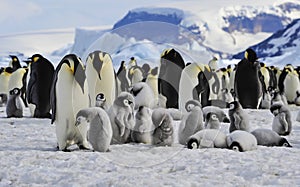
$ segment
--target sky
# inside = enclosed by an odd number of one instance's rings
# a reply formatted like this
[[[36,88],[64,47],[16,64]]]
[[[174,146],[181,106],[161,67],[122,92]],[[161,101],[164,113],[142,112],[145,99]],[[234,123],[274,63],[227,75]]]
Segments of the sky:
[[[202,11],[210,7],[220,6],[224,6],[224,4],[228,4],[228,6],[235,4],[261,4],[275,2],[275,0],[264,0],[266,1],[256,0],[252,1],[248,0],[212,0],[208,1],[196,0],[121,0],[89,0],[85,1],[81,0],[53,0],[49,1],[45,0],[0,0],[0,23],[1,27],[0,31],[0,35],[8,35],[39,30],[56,29],[82,27],[93,27],[105,25],[112,25],[123,17],[129,10],[140,7],[152,6],[179,7],[185,8],[187,6],[197,12]]]

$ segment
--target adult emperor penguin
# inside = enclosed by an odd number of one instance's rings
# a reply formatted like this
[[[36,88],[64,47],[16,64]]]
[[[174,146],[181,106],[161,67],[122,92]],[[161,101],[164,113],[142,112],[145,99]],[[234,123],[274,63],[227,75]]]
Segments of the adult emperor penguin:
[[[19,88],[21,91],[21,97],[26,107],[27,107],[26,94],[26,85],[27,69],[23,68],[18,68],[17,70],[13,71],[13,72],[10,77],[8,84],[8,90],[11,90],[15,88]]]
[[[30,74],[27,76],[30,76],[27,88],[27,98],[28,104],[30,104],[34,105],[35,111],[34,109],[33,117],[40,118],[51,118],[50,109],[51,109],[50,102],[50,93],[51,87],[53,80],[54,71],[54,67],[51,62],[39,54],[35,54],[29,59],[31,59],[30,68]]]
[[[109,108],[106,102],[106,99],[104,94],[103,93],[99,93],[96,97],[96,101],[95,106],[98,107],[99,107],[105,110],[106,111],[108,111]]]
[[[9,55],[11,59],[9,66],[10,67],[14,70],[12,71],[15,71],[20,68],[22,68],[22,67],[19,60],[17,56],[13,55]]]
[[[292,147],[286,139],[278,135],[277,133],[270,129],[255,129],[255,130],[251,132],[256,138],[257,139],[257,143],[258,145],[269,146],[279,146]]]
[[[128,91],[128,89],[130,85],[130,81],[128,77],[128,72],[125,62],[126,61],[122,61],[119,68],[117,72],[117,78],[119,79],[120,83],[120,89],[121,93],[123,91]]]
[[[97,107],[92,107],[90,108],[82,109],[77,113],[76,118],[76,122],[75,127],[76,125],[79,129],[81,125],[82,126],[86,126],[81,129],[80,128],[80,132],[83,137],[87,137],[89,143],[91,144],[94,151],[103,152],[109,151],[109,146],[111,142],[112,136],[112,129],[109,117],[105,111],[101,108]]]
[[[227,148],[226,136],[225,133],[219,130],[215,129],[204,129],[200,131],[191,136],[187,139],[187,147],[188,149],[207,148]]]
[[[274,116],[272,126],[272,130],[279,134],[280,135],[288,135],[291,133],[292,129],[292,124],[291,113],[288,108],[280,103],[276,103],[272,105],[270,109],[271,112]]]
[[[244,131],[240,130],[235,130],[237,131],[232,132],[229,134],[228,134],[226,139],[228,148],[233,150],[236,151],[242,152],[249,151],[257,149],[257,140],[255,136],[249,132]]]
[[[186,145],[188,137],[203,129],[203,115],[201,107],[201,104],[196,100],[191,100],[186,103],[186,106],[188,113],[186,113],[180,123],[178,131],[178,140],[180,144],[185,145]]]
[[[152,144],[152,135],[155,128],[152,122],[152,112],[150,108],[144,106],[140,106],[135,116],[136,121],[133,129],[131,132],[131,138],[132,142],[138,143],[151,144]]]
[[[209,84],[207,78],[204,73],[207,69],[204,65],[196,63],[191,63],[190,65],[185,67],[182,72],[181,77],[179,84],[179,94],[178,98],[179,108],[182,112],[186,112],[185,107],[186,102],[190,100],[201,100],[202,107],[206,106],[209,96],[210,89]]]
[[[154,98],[154,94],[152,90],[149,85],[144,82],[139,82],[134,84],[129,88],[129,92],[134,96],[135,104],[135,109],[137,109],[141,106],[145,106],[150,108],[154,108],[157,104],[157,100]]]
[[[117,92],[116,87],[116,83],[115,74],[111,57],[108,53],[100,51],[95,51],[91,53],[90,53],[86,61],[86,68],[85,72],[88,84],[89,91],[89,95],[91,99],[91,103],[90,104],[91,106],[95,106],[95,101],[94,99],[98,93],[102,93],[106,96],[106,101],[109,107],[112,106],[113,103],[115,99]]]
[[[159,99],[158,94],[159,96],[158,89],[158,67],[156,67],[152,69],[151,68],[150,72],[147,77],[145,81],[150,87],[152,90],[154,95],[154,99],[155,99],[158,106],[160,106],[159,103]]]
[[[218,67],[218,59],[215,57],[213,57],[209,62],[208,64],[212,72],[213,71],[217,71]]]
[[[19,88],[15,88],[9,91],[9,95],[6,107],[6,113],[8,118],[13,117],[23,117],[23,110],[25,107],[23,102],[20,96],[21,96],[21,90]]]
[[[58,146],[59,150],[68,151],[68,147],[76,143],[81,149],[89,149],[89,144],[86,139],[86,137],[82,137],[77,127],[75,127],[76,117],[78,111],[89,106],[88,87],[84,70],[84,66],[79,57],[73,54],[69,54],[64,57],[57,66],[53,78],[53,83],[51,89],[51,99],[50,97],[52,112],[52,119],[51,123],[54,123],[56,127],[56,134],[58,142]]]
[[[161,55],[160,65],[158,78],[158,92],[167,98],[166,107],[169,108],[178,108],[179,87],[181,76],[182,70],[184,69],[185,65],[184,61],[182,57],[179,52],[178,53],[175,49],[171,48],[172,49],[166,49]],[[184,103],[185,104],[186,100]]]
[[[153,133],[152,142],[153,145],[164,146],[170,146],[173,144],[174,138],[174,133],[173,120],[171,116],[167,110],[163,108],[158,108],[152,111],[152,121],[155,127],[155,129]]]
[[[238,101],[235,101],[230,103],[230,107],[228,112],[230,119],[230,123],[229,132],[232,132],[236,130],[250,131],[249,120],[248,114],[244,111],[242,107]]]
[[[204,125],[206,129],[219,129],[220,127],[220,122],[216,114],[212,113],[208,113],[206,117],[205,124],[206,125]]]
[[[259,73],[260,67],[259,63],[257,61],[256,62],[257,58],[255,51],[254,51],[250,48],[245,51],[245,58],[240,61],[237,66],[235,76],[235,92],[239,101],[243,108],[250,108],[257,109],[259,106],[262,95],[262,85],[260,81]]]
[[[134,112],[134,98],[130,93],[126,92],[121,92],[117,98],[115,100],[113,104],[110,108],[108,112],[110,119],[113,131],[113,137],[111,143],[112,144],[121,144],[130,142],[130,134],[135,125]]]
[[[299,79],[298,74],[291,65],[288,65],[285,69],[282,74],[286,74],[285,78],[280,77],[279,80],[279,85],[283,85],[283,89],[282,87],[278,87],[282,89],[280,91],[284,92],[289,103],[294,103],[294,102],[297,97],[297,91],[300,91],[300,83]]]
[[[0,79],[0,94],[8,96],[9,92],[9,80],[11,75],[13,71],[12,68],[8,67],[6,68],[1,68]]]

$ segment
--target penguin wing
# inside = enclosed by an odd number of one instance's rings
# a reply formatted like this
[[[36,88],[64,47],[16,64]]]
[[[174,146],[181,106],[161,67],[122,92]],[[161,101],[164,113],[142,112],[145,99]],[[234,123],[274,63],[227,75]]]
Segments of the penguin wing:
[[[280,123],[284,129],[286,133],[288,130],[288,122],[287,122],[285,113],[280,113],[279,115],[278,113],[278,118]]]
[[[33,71],[30,76],[30,79],[28,84],[27,93],[27,98],[29,103],[32,103],[32,98],[33,90],[32,90],[34,83],[35,85],[36,79],[36,75]]]
[[[115,116],[114,120],[116,124],[119,129],[120,136],[123,136],[125,132],[125,125],[123,121],[124,117],[124,114],[120,112],[120,113]]]
[[[187,118],[185,124],[185,126],[182,133],[185,134],[194,134],[197,128],[199,123],[200,123],[199,116],[199,112],[198,114],[196,113],[190,113]]]
[[[24,106],[24,104],[21,98],[16,98],[16,108],[19,110],[23,110]]]
[[[236,113],[233,114],[233,115],[236,129],[240,129],[240,125],[242,121],[242,120],[238,114]]]
[[[110,134],[111,133],[109,133],[107,128],[104,127],[103,120],[100,114],[98,112],[98,117],[100,122],[99,126],[100,125],[102,130],[105,134],[108,138]]]

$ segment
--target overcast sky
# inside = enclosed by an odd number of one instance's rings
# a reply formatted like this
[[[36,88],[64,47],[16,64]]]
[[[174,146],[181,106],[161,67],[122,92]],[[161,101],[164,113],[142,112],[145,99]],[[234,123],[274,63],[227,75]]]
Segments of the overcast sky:
[[[189,8],[188,9],[198,13],[212,9],[218,10],[219,7],[230,6],[238,4],[243,5],[256,5],[269,4],[279,0],[207,0],[129,0],[0,0],[0,35],[8,35],[12,34],[38,30],[53,29],[97,26],[108,25],[112,25],[126,14],[129,10],[140,7],[153,6],[175,7],[183,9]]]

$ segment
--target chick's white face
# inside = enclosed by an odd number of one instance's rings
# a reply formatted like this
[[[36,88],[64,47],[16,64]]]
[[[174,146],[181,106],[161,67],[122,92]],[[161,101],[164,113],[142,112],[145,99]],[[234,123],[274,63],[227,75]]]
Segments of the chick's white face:
[[[234,104],[230,104],[229,109],[232,110],[236,107],[235,106]]]
[[[191,111],[195,106],[194,104],[188,104],[187,107],[187,111]]]
[[[217,115],[216,114],[212,114],[211,117],[212,120],[217,121],[218,119]]]
[[[86,118],[82,116],[78,116],[76,119],[76,120],[75,126],[84,125],[82,124],[87,124],[89,122]]]

